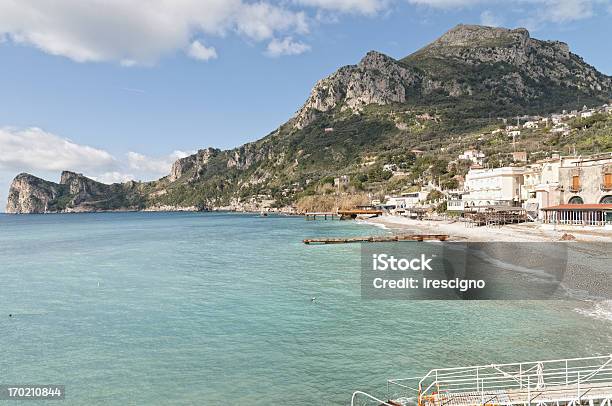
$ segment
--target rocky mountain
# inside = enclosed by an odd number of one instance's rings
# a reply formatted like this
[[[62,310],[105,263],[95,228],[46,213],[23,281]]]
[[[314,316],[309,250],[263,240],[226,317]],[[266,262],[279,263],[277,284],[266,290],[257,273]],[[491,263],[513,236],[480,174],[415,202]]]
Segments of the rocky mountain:
[[[612,96],[612,77],[602,74],[570,51],[568,45],[557,41],[543,41],[531,38],[527,30],[458,25],[432,43],[399,61],[376,51],[368,52],[357,65],[346,66],[316,83],[305,103],[289,121],[262,139],[228,151],[208,148],[175,162],[169,175],[155,182],[105,185],[66,171],[58,185],[26,174],[17,175],[11,187],[6,212],[18,213],[73,211],[203,208],[243,208],[265,199],[281,207],[305,194],[316,193],[315,187],[340,174],[350,174],[373,187],[386,180],[380,177],[380,157],[397,158],[414,148],[444,150],[449,140],[490,125],[496,117],[508,118],[526,114],[533,115],[606,103]]]
[[[144,191],[141,184],[135,182],[107,185],[73,172],[65,171],[61,175],[61,179],[59,183],[47,181],[26,173],[19,174],[13,181],[9,190],[6,212],[19,214],[27,213],[80,212],[119,210],[140,210],[145,208],[143,199]]]
[[[527,29],[510,29],[468,25],[459,25],[417,52],[399,61],[375,51],[369,52],[358,65],[344,67],[315,85],[308,100],[296,115],[294,127],[303,128],[313,122],[319,114],[336,110],[357,112],[370,104],[386,105],[400,103],[428,105],[455,110],[472,115],[484,112],[507,115],[558,110],[573,103],[591,103],[604,102],[611,97],[612,78],[601,73],[570,51],[568,45],[561,42],[532,39]]]

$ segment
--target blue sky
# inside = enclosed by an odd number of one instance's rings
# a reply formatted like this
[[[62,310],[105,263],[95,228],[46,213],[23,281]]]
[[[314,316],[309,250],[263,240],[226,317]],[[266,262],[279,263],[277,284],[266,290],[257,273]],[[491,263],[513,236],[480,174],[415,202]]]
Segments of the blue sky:
[[[0,87],[4,101],[0,110],[0,202],[5,202],[9,182],[17,173],[25,171],[57,181],[61,169],[72,169],[104,181],[157,178],[166,173],[172,160],[203,147],[229,148],[262,137],[288,119],[305,101],[313,84],[343,65],[355,63],[369,50],[375,49],[400,59],[435,39],[458,23],[481,23],[512,28],[527,27],[535,38],[560,40],[602,72],[612,76],[612,58],[607,38],[612,38],[612,0],[286,0],[282,1],[210,0],[145,1],[99,0],[0,0]]]

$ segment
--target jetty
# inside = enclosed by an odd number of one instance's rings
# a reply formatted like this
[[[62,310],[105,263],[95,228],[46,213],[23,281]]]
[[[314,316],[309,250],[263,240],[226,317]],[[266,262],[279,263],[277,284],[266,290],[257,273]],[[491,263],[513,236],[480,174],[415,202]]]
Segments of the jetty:
[[[320,218],[333,220],[337,218],[341,220],[354,219],[358,216],[362,216],[375,217],[383,215],[383,210],[369,209],[364,209],[356,208],[358,209],[342,210],[338,210],[334,212],[308,212],[304,213],[306,220],[316,220],[318,216]]]
[[[355,243],[378,242],[391,242],[414,241],[433,241],[431,240],[443,241],[447,240],[449,236],[444,234],[401,234],[403,235],[380,236],[352,237],[321,238],[307,239],[302,240],[306,244],[334,244]]]
[[[304,214],[307,221],[308,220],[316,220],[318,215],[320,219],[321,217],[325,220],[329,219],[332,220],[337,217],[339,218],[339,217],[338,213],[334,212],[308,212]]]
[[[352,209],[348,210],[338,210],[337,213],[342,216],[353,216],[362,215],[379,216],[383,214],[383,210],[371,209]]]
[[[351,405],[368,405],[405,406],[409,405],[426,406],[612,406],[612,354],[601,356],[501,364],[435,369],[430,370],[425,376],[387,380],[387,401],[361,391],[354,392],[351,401]]]

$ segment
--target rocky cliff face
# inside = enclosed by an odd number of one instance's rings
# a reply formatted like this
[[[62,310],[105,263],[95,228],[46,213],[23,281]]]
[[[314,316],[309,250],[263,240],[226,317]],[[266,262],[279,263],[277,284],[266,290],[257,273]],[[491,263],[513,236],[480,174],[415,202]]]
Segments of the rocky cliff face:
[[[402,103],[406,101],[408,89],[419,85],[422,80],[421,76],[411,68],[403,66],[392,58],[376,51],[371,51],[356,65],[343,67],[330,76],[318,82],[311,91],[311,95],[301,109],[295,115],[295,128],[303,128],[316,119],[317,113],[330,111],[339,106],[343,109],[349,108],[357,112],[365,106],[371,104],[383,105],[393,103]]]
[[[58,184],[41,179],[32,175],[24,173],[17,175],[10,186],[6,208],[7,213],[21,214],[24,213],[45,213],[53,210],[53,203],[63,193],[62,187]]]
[[[107,185],[88,178],[80,174],[64,170],[61,175],[60,183],[50,182],[28,174],[20,174],[15,178],[10,186],[6,212],[15,214],[30,213],[46,213],[92,211],[128,210],[138,210],[143,208],[143,198],[141,185],[135,182],[129,182],[122,184]]]
[[[508,29],[468,25],[459,25],[426,47],[399,61],[375,51],[369,52],[358,65],[346,66],[316,84],[306,102],[294,117],[294,128],[303,129],[313,122],[323,113],[350,109],[356,113],[369,104],[387,105],[396,103],[431,104],[432,96],[456,98],[458,102],[480,99],[483,105],[501,103],[520,103],[527,108],[531,106],[558,106],[563,98],[567,99],[574,91],[573,97],[596,98],[605,103],[612,90],[612,78],[602,74],[570,51],[568,45],[561,42],[532,39],[526,29]]]
[[[609,97],[612,87],[612,78],[602,74],[577,55],[571,53],[568,45],[558,41],[542,41],[531,37],[526,29],[522,28],[511,30],[504,28],[487,27],[471,25],[458,25],[429,45],[402,60],[412,66],[421,66],[428,69],[428,75],[446,79],[451,76],[461,77],[461,67],[472,70],[482,70],[487,68],[494,72],[502,73],[491,77],[481,75],[487,79],[484,83],[489,91],[506,94],[509,88],[512,96],[535,99],[570,88],[580,92],[585,96],[599,97],[603,102]]]
[[[200,176],[202,171],[208,163],[211,158],[220,152],[218,149],[208,148],[197,151],[197,153],[184,158],[178,159],[172,166],[169,178],[169,182],[174,182],[189,173],[190,179],[195,179]]]

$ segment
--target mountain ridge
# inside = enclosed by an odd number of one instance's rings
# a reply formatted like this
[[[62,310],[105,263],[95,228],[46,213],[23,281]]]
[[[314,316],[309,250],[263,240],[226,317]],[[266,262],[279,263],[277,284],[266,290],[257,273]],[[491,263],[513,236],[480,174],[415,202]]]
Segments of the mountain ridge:
[[[533,39],[527,30],[460,25],[453,28],[436,40],[399,61],[378,51],[369,51],[356,65],[346,65],[316,83],[306,101],[288,121],[265,137],[230,150],[207,148],[175,162],[169,175],[155,181],[104,185],[68,171],[59,184],[22,174],[17,176],[10,188],[6,211],[12,213],[117,210],[138,210],[173,207],[220,208],[244,207],[263,196],[268,197],[279,206],[289,204],[311,189],[313,184],[322,185],[332,176],[350,172],[362,179],[368,157],[389,154],[401,155],[425,142],[437,142],[490,125],[490,117],[512,117],[522,114],[541,114],[581,105],[607,102],[612,95],[612,77],[602,74],[571,52],[566,43]],[[385,181],[372,174],[367,181],[372,184]]]

